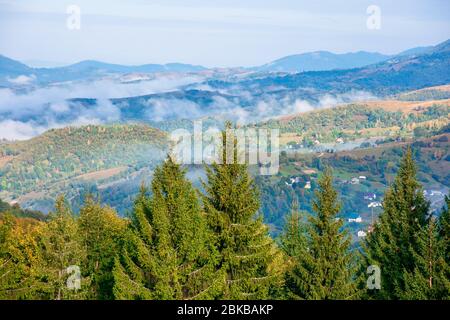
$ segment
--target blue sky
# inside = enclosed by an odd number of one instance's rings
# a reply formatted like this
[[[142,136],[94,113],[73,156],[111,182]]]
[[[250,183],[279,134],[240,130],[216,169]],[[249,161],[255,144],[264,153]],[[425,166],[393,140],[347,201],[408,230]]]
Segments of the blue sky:
[[[450,0],[399,0],[395,1],[337,0],[318,1],[288,0],[159,0],[155,1],[133,0],[57,0],[0,0],[0,54],[31,63],[49,65],[92,59],[115,63],[131,64],[180,62],[213,66],[247,66],[258,65],[291,54],[321,50],[344,52],[364,50],[392,54],[415,46],[432,45],[450,38]],[[66,25],[67,16],[66,9],[71,4],[78,5],[81,10],[81,30],[69,30]],[[368,15],[366,11],[369,5],[377,5],[381,10],[381,30],[369,30],[366,25]]]

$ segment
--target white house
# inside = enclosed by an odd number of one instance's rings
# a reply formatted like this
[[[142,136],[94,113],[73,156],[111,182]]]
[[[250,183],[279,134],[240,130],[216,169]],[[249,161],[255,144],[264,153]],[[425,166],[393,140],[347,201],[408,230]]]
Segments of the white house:
[[[367,235],[368,234],[364,231],[363,230],[359,230],[357,234],[358,237],[366,237]]]
[[[307,181],[304,187],[304,189],[311,189],[311,182],[309,181]]]
[[[300,177],[292,177],[291,179],[290,177],[291,184],[295,183],[299,183],[300,181]]]
[[[286,182],[285,181],[286,185],[291,186],[295,183],[299,183],[300,181],[300,177],[293,177],[289,178],[289,180],[291,182]]]
[[[361,216],[357,216],[359,217],[352,219],[354,218],[349,218],[348,221],[349,222],[361,223],[362,221],[362,220]]]
[[[381,202],[372,202],[368,204],[369,209],[371,207],[380,207],[382,206]]]
[[[365,193],[364,196],[364,200],[369,200],[371,201],[376,199],[376,194],[374,193]]]

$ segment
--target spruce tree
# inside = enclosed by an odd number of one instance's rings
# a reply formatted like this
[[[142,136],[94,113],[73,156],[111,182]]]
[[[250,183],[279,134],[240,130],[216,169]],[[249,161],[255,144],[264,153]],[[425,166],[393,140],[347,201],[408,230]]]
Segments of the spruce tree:
[[[353,275],[355,268],[355,258],[350,249],[350,239],[347,234],[342,228],[343,224],[342,220],[337,218],[340,208],[336,192],[332,185],[332,175],[331,170],[327,168],[318,182],[319,189],[314,193],[316,198],[312,204],[314,214],[309,217],[306,227],[301,225],[305,223],[296,218],[294,232],[288,231],[293,228],[288,224],[285,236],[298,238],[290,241],[296,243],[297,249],[291,250],[293,264],[286,276],[286,286],[288,298],[299,299],[353,299],[357,297],[356,283]]]
[[[215,272],[217,254],[211,240],[211,234],[207,227],[205,216],[201,209],[196,191],[185,177],[185,171],[169,156],[162,166],[156,169],[152,183],[152,195],[150,199],[146,194],[146,190],[142,188],[140,196],[137,198],[132,219],[132,232],[120,264],[115,270],[117,283],[115,289],[118,296],[125,298],[136,296],[140,298],[165,299],[208,299],[216,297],[221,289],[220,275]],[[130,284],[136,282],[134,287]]]
[[[307,245],[307,239],[306,234],[307,230],[306,225],[306,217],[305,213],[300,212],[298,208],[298,204],[295,200],[292,206],[291,212],[287,218],[286,221],[283,232],[280,237],[281,247],[286,254],[290,257],[296,257],[302,255],[306,249]]]
[[[117,254],[120,250],[120,245],[126,229],[126,221],[118,216],[114,209],[107,206],[103,207],[89,196],[88,196],[83,207],[81,208],[78,220],[78,231],[81,238],[81,245],[86,254],[86,258],[81,267],[82,276],[90,279],[91,286],[90,297],[96,299],[113,299],[113,294],[112,290],[113,282],[113,276],[112,272]]]
[[[142,186],[139,194],[135,201],[133,212],[130,217],[131,221],[124,235],[119,254],[115,258],[113,272],[113,293],[114,299],[121,300],[147,300],[152,299],[153,295],[149,288],[152,287],[150,275],[155,266],[155,261],[152,257],[152,237],[153,231],[149,221],[150,215],[150,206],[146,188]]]
[[[450,265],[450,194],[445,197],[445,204],[442,210],[442,212],[439,219],[439,239],[443,242],[444,248],[445,262],[446,260],[447,265]]]
[[[296,266],[302,258],[306,251],[307,245],[307,231],[305,217],[298,209],[298,203],[294,201],[290,215],[287,217],[283,232],[280,237],[281,248],[282,248],[287,258],[286,269],[284,275],[283,297],[287,299],[297,299],[301,298],[297,294],[296,289],[299,285],[297,282]]]
[[[222,161],[206,167],[208,182],[203,184],[206,192],[203,199],[204,207],[208,217],[209,228],[214,232],[214,243],[220,254],[219,271],[225,274],[224,284],[225,288],[220,298],[225,299],[265,299],[270,297],[270,288],[278,279],[279,272],[275,263],[279,257],[279,252],[273,241],[268,235],[268,229],[257,215],[259,207],[259,194],[253,180],[248,173],[247,165],[238,163],[237,144],[236,137],[229,131],[228,136],[234,140],[227,143],[227,130],[231,130],[231,124],[227,123],[226,128],[222,133],[221,150]]]
[[[442,299],[450,299],[450,279],[449,275],[450,270],[448,265],[445,260],[445,244],[439,236],[439,227],[435,217],[431,217],[427,225],[423,227],[418,236],[417,243],[418,246],[412,252],[415,263],[414,270],[411,272],[404,270],[403,278],[404,276],[405,289],[398,292],[399,298],[411,300]]]
[[[69,267],[76,266],[78,269],[85,260],[85,253],[81,244],[81,239],[79,235],[77,222],[70,209],[67,205],[63,196],[59,196],[56,201],[55,207],[55,211],[50,213],[48,222],[43,225],[40,241],[45,279],[45,283],[48,289],[48,299],[54,299],[58,300],[65,299],[80,299],[85,297],[83,294],[87,291],[88,279],[82,279],[81,288],[68,288],[67,281],[71,274],[67,271]]]
[[[428,211],[429,204],[424,197],[420,184],[416,178],[416,169],[412,154],[412,150],[408,148],[401,162],[396,178],[385,194],[383,204],[383,211],[374,227],[372,232],[368,235],[365,246],[367,265],[377,265],[381,270],[381,289],[369,292],[372,297],[386,299],[397,299],[405,297],[405,292],[408,288],[406,275],[415,273],[419,264],[418,258],[425,253],[419,251],[425,241],[423,239],[427,237],[429,232],[434,233],[434,226],[427,226],[430,222]]]

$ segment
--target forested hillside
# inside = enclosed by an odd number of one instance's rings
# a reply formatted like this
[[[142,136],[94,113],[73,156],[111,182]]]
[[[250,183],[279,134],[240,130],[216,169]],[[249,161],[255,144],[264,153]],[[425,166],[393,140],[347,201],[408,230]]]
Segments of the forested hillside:
[[[292,135],[294,142],[303,142],[307,145],[311,145],[315,139],[321,142],[333,142],[338,138],[349,140],[364,138],[390,136],[411,136],[420,134],[419,129],[423,131],[423,134],[435,133],[449,123],[450,105],[450,99],[409,103],[393,100],[383,100],[349,104],[330,109],[308,112],[297,115],[292,115],[278,119],[270,120],[266,123],[258,124],[259,127],[276,128],[288,139]]]
[[[51,130],[40,136],[30,140],[11,143],[0,144],[0,175],[1,183],[0,188],[2,197],[21,202],[40,197],[55,199],[57,193],[63,190],[72,189],[72,194],[77,195],[77,183],[82,184],[87,181],[107,181],[113,177],[118,179],[143,168],[152,168],[163,159],[169,147],[166,133],[144,125],[116,125],[102,126],[91,125],[82,127],[72,127]]]

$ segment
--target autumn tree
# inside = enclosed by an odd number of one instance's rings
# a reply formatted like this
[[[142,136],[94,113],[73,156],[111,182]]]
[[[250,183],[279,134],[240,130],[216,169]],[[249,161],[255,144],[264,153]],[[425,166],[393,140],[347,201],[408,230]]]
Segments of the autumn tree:
[[[37,238],[38,227],[34,221],[27,219],[21,219],[13,217],[10,213],[5,213],[0,221],[0,299],[36,299],[40,297],[43,289],[39,279],[42,274],[41,263]]]

